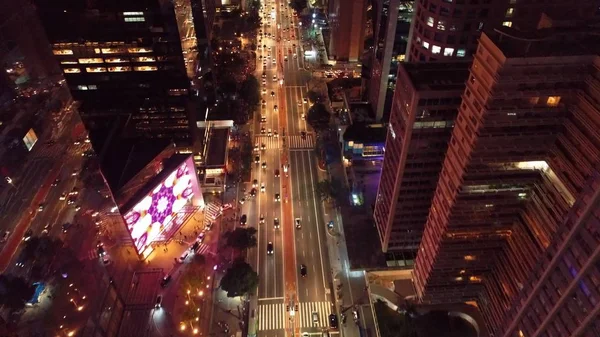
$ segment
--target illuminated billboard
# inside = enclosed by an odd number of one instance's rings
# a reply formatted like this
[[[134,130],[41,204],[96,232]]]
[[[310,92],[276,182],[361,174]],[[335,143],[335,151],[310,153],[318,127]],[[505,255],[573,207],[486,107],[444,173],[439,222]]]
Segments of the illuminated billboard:
[[[139,201],[125,214],[124,219],[138,254],[142,254],[143,257],[147,257],[153,250],[151,245],[164,231],[170,227],[174,219],[178,218],[178,214],[186,205],[201,206],[203,202],[191,155],[185,161],[169,173],[167,177],[150,192]]]
[[[33,129],[30,129],[27,133],[22,139],[28,151],[32,151],[31,150],[38,140],[37,136]]]

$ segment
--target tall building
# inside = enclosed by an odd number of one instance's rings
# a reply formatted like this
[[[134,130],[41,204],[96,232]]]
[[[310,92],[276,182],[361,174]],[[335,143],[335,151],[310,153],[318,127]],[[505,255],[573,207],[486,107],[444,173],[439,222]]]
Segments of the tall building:
[[[478,38],[482,32],[492,32],[496,28],[504,26],[525,30],[535,29],[543,12],[552,15],[558,13],[562,15],[567,14],[572,18],[583,19],[593,17],[597,11],[598,3],[594,0],[581,0],[567,1],[561,0],[539,1],[502,0],[419,0],[416,9],[416,14],[413,23],[413,32],[407,56],[408,61],[438,61],[456,58],[470,58],[475,52],[477,45]]]
[[[369,67],[368,91],[369,101],[378,121],[382,120],[387,121],[389,117],[389,113],[395,86],[399,63],[404,61],[408,43],[411,21],[414,14],[413,7],[414,1],[388,0],[373,0],[371,6],[374,24],[373,44],[369,61],[369,66],[363,63],[363,67]]]
[[[525,33],[503,26],[492,35],[482,34],[471,68],[426,224],[415,267],[415,286],[419,298],[426,302],[459,302],[477,300],[490,330],[497,336],[508,327],[506,336],[579,336],[598,321],[598,268],[589,264],[597,260],[599,243],[598,226],[582,205],[594,202],[587,189],[600,168],[600,138],[596,132],[600,127],[600,36],[596,28],[556,27]],[[586,226],[592,236],[584,238],[580,229]],[[506,325],[513,319],[519,320],[516,324]],[[581,296],[588,296],[587,302],[581,301]]]
[[[108,143],[128,139],[164,138],[182,146],[190,145],[193,122],[194,108],[190,93],[190,74],[185,71],[191,60],[185,60],[181,45],[192,46],[190,37],[178,31],[186,26],[176,19],[184,16],[175,12],[183,5],[164,0],[118,1],[34,0],[52,46],[52,50],[59,63],[74,99],[80,103],[79,111],[96,152],[101,153]]]
[[[338,61],[349,62],[356,62],[360,61],[363,51],[365,32],[367,0],[329,0],[328,15],[330,29],[329,56]]]
[[[427,217],[455,120],[467,77],[469,62],[454,62],[452,63],[403,63],[399,65],[397,86],[395,91],[385,147],[385,154],[374,212],[374,216],[383,250],[388,253],[388,264],[393,265],[396,259],[398,265],[407,265],[403,261],[413,261],[420,243]]]

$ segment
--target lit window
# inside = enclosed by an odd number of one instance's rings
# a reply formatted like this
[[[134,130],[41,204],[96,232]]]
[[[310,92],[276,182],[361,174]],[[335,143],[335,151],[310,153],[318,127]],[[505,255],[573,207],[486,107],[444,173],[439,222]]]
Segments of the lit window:
[[[122,53],[125,51],[121,48],[102,48],[101,50],[103,54],[109,54]]]
[[[88,90],[88,86],[86,85],[78,85],[77,88],[79,90]]]
[[[525,335],[522,330],[520,330],[518,331],[519,337],[525,337]]]
[[[77,61],[73,61],[66,60],[64,61],[59,62],[62,64],[78,64],[78,62]]]
[[[144,22],[145,20],[145,18],[143,17],[125,17],[124,20],[126,22]]]
[[[158,68],[155,66],[137,66],[139,67],[134,67],[134,70],[137,71],[156,71]]]
[[[465,57],[466,53],[466,50],[464,49],[458,49],[456,55],[458,57]]]
[[[470,282],[473,282],[478,283],[482,281],[483,280],[479,277],[475,276],[470,276],[469,279]]]
[[[453,56],[454,50],[454,48],[445,48],[444,50],[444,54],[442,55],[447,56]]]
[[[477,260],[476,259],[476,257],[472,255],[466,255],[465,257],[464,255],[464,260],[469,261]]]
[[[436,45],[433,45],[431,50],[433,54],[440,54],[441,52],[441,47]]]
[[[421,38],[419,37],[417,37],[416,40],[417,43],[421,43]]]
[[[139,62],[156,62],[156,58],[154,57],[136,57],[132,59],[134,60],[132,61]]]
[[[109,63],[125,63],[129,62],[129,60],[125,58],[108,58],[104,60],[106,61],[104,62]]]
[[[431,27],[435,26],[434,25],[434,18],[432,17],[428,17],[427,20],[427,25]]]
[[[450,31],[456,31],[457,29],[456,25],[452,24],[451,24],[449,28]]]
[[[439,20],[437,24],[437,29],[443,31],[446,29],[445,26],[445,21],[441,20]]]
[[[56,55],[73,55],[73,51],[70,49],[61,49],[59,50],[53,50],[53,54]]]
[[[144,12],[123,12],[123,15],[126,16],[143,16],[144,14]]]
[[[99,48],[95,48],[94,51],[95,53],[100,54],[101,54],[101,49]]]
[[[152,52],[152,50],[147,48],[127,48],[128,52],[133,53],[148,53]]]
[[[91,90],[97,90],[97,85],[88,85],[88,89]]]
[[[406,54],[401,54],[397,56],[396,59],[398,62],[402,62],[405,61],[406,56],[404,55]]]
[[[422,44],[423,48],[428,49],[429,49],[430,44],[427,42],[425,41],[424,40]]]
[[[512,27],[512,21],[505,21],[501,24],[504,26],[508,27]]]
[[[462,281],[463,279],[463,277],[462,277],[458,276],[460,277],[455,277],[454,280],[457,281]]]
[[[514,13],[514,8],[508,8],[505,15],[507,17],[512,17]]]
[[[105,72],[107,71],[105,67],[87,67],[86,70],[86,72],[94,73]]]
[[[549,96],[546,103],[549,106],[554,107],[558,105],[560,101],[561,97],[559,96]]]
[[[110,72],[126,72],[131,71],[131,67],[127,66],[119,66],[115,67],[109,67],[108,70]]]
[[[79,73],[82,71],[78,68],[65,68],[63,71],[68,74],[75,73]]]
[[[102,63],[105,61],[101,58],[80,58],[78,60],[80,64],[87,64],[98,63]]]

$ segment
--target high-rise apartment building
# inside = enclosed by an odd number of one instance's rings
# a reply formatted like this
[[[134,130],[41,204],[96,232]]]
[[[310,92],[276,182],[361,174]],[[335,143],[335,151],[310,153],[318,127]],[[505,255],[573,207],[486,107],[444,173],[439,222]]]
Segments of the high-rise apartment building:
[[[328,15],[330,31],[329,56],[338,61],[349,62],[357,62],[361,60],[364,44],[366,18],[367,0],[329,0],[328,7]]]
[[[415,1],[387,0],[372,0],[371,7],[374,25],[372,53],[369,58],[369,65],[363,63],[363,67],[369,67],[368,91],[369,101],[376,116],[376,120],[388,120],[398,69],[398,64],[404,61],[408,43],[412,17],[414,16],[413,5]]]
[[[472,65],[425,227],[415,266],[415,285],[419,298],[427,302],[460,302],[477,299],[490,331],[497,335],[507,330],[506,337],[543,336],[583,336],[597,321],[599,308],[598,227],[587,204],[596,204],[597,184],[589,181],[597,176],[600,165],[600,138],[597,131],[600,127],[600,36],[595,28],[551,28],[525,33],[503,26],[493,34],[482,34]],[[586,237],[584,226],[591,236]]]
[[[82,119],[89,132],[94,147],[99,154],[110,141],[129,139],[163,138],[184,146],[191,145],[191,132],[194,120],[194,108],[190,93],[190,67],[191,60],[184,60],[183,47],[192,49],[194,36],[188,36],[183,29],[188,22],[177,22],[187,17],[180,12],[189,9],[189,5],[163,0],[118,1],[34,0],[52,46],[52,50],[60,65],[74,99],[80,103],[79,110]]]
[[[591,0],[578,0],[570,1],[558,0],[542,1],[508,0],[417,0],[416,13],[413,23],[413,32],[409,45],[409,51],[406,58],[410,61],[438,61],[456,58],[470,58],[476,50],[478,38],[482,32],[492,32],[496,28],[504,26],[525,30],[535,29],[543,12],[552,16],[555,14],[568,15],[573,19],[579,19],[591,18],[596,14],[598,5],[597,1]]]
[[[468,62],[454,62],[452,63],[403,63],[399,65],[397,86],[395,92],[385,148],[385,154],[374,212],[374,216],[383,250],[389,252],[399,260],[413,260],[420,243],[427,217],[455,120],[468,75]],[[387,264],[395,264],[389,260]]]

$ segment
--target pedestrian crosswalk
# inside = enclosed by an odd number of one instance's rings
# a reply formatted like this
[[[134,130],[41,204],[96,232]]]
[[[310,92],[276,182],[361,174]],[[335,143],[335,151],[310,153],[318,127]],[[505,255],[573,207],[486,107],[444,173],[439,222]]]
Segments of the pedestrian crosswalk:
[[[56,144],[50,145],[42,144],[38,143],[32,150],[32,158],[57,158],[62,157],[66,150],[66,146],[61,144]]]
[[[292,149],[312,149],[315,145],[314,137],[313,134],[308,134],[304,137],[300,136],[301,135],[288,136],[289,148]]]
[[[210,202],[206,205],[204,217],[204,227],[209,226],[211,222],[215,221],[222,213],[221,208],[221,203],[217,201],[212,201],[214,202]]]
[[[92,249],[91,249],[86,252],[84,258],[83,256],[82,260],[91,260],[95,259],[99,257],[98,249],[96,248]]]
[[[194,253],[202,255],[207,253],[208,251],[209,253],[209,246],[203,243],[200,243],[200,244]]]
[[[328,325],[328,317],[333,311],[331,304],[328,302],[301,302],[298,307],[298,311],[293,314],[294,326],[302,328],[326,328]],[[264,304],[258,306],[258,331],[287,329],[291,327],[292,321],[290,312],[288,312],[286,304],[282,303],[275,304]],[[318,313],[314,318],[313,313]],[[315,318],[319,320],[316,323]]]
[[[255,144],[257,144],[261,149],[263,143],[267,149],[275,149],[279,148],[279,137],[272,137],[274,136],[269,137],[266,135],[260,135],[255,137]]]

